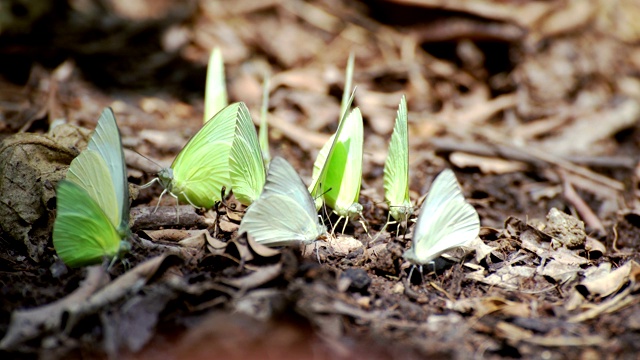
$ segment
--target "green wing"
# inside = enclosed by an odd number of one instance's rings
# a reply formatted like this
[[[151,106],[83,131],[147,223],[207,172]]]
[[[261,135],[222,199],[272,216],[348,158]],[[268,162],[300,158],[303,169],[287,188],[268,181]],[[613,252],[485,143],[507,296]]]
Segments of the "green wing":
[[[113,224],[118,227],[119,231],[124,231],[128,229],[129,215],[129,190],[123,150],[120,134],[113,111],[109,108],[105,108],[102,113],[97,123],[96,128],[86,148],[99,153],[108,169],[108,174],[103,175],[110,178],[113,185],[114,192],[103,195],[109,197],[115,197],[117,204],[117,211],[115,212],[108,208],[102,208],[104,212],[114,217],[119,221]],[[106,191],[106,188],[100,187],[100,192]]]
[[[270,80],[268,75],[264,78],[263,89],[263,99],[261,109],[259,136],[260,149],[261,149],[265,167],[268,167],[271,159],[269,144],[268,125],[268,106],[269,102]]]
[[[358,201],[362,175],[363,137],[363,124],[361,112],[356,107],[349,115],[345,121],[345,125],[340,133],[336,134],[337,140],[334,146],[334,150],[327,162],[328,166],[327,172],[325,178],[325,189],[332,189],[327,191],[324,198],[326,202],[338,215],[348,217],[353,215],[359,210]]]
[[[211,52],[208,64],[207,71],[205,94],[205,106],[203,123],[207,123],[215,114],[228,105],[228,98],[226,88],[226,84],[224,64],[220,48],[216,47]]]
[[[58,184],[57,195],[57,215],[53,230],[53,242],[55,250],[61,259],[70,267],[77,267],[101,262],[104,257],[113,257],[119,253],[121,238],[116,229],[100,207],[82,187],[68,180],[63,180]]]
[[[398,110],[395,124],[390,143],[388,154],[384,168],[384,181],[385,199],[389,205],[389,210],[391,215],[396,221],[405,221],[412,212],[411,204],[409,196],[408,129],[407,121],[408,121],[406,100],[403,95]]]
[[[349,112],[344,112],[342,116],[335,134],[330,137],[318,154],[315,162],[312,174],[312,181],[309,189],[312,196],[315,200],[317,210],[323,205],[323,194],[325,194],[325,189],[329,189],[330,187],[326,185],[326,176],[329,168],[327,159],[331,158],[336,142],[336,134],[340,134],[346,122],[347,114]],[[348,100],[346,107],[350,109],[355,93],[355,88]]]
[[[324,202],[323,196],[322,183],[324,180],[321,181],[320,177],[323,175],[323,169],[326,174],[325,166],[327,158],[332,147],[335,139],[335,135],[334,133],[323,146],[318,154],[314,163],[312,174],[312,182],[309,188],[309,192],[313,195],[315,203],[316,210],[319,210],[322,206]]]
[[[347,96],[352,92],[351,87],[352,89],[354,67],[355,59],[355,55],[352,50],[349,56],[345,73],[345,84],[342,97],[341,104],[341,110],[340,115],[341,117],[348,112],[351,106],[352,100]]]
[[[119,227],[121,222],[121,213],[119,208],[114,184],[110,175],[108,166],[102,156],[91,148],[87,148],[72,161],[66,176],[68,181],[80,187],[106,215],[113,227]]]
[[[229,166],[231,185],[236,199],[245,205],[250,205],[260,194],[265,182],[266,172],[255,128],[248,110],[244,103],[240,103],[234,138],[229,160]]]
[[[228,188],[230,184],[229,173],[229,158],[235,132],[236,122],[241,110],[240,103],[235,103],[226,107],[215,115],[185,146],[175,159],[171,167],[173,171],[173,176],[169,190],[182,201],[203,208],[211,208],[215,202],[220,200],[220,194],[223,186]]]

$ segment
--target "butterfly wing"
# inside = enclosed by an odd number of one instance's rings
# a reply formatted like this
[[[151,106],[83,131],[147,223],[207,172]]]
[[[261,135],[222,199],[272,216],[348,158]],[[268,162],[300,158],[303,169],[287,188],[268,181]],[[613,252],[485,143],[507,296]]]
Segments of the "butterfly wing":
[[[221,51],[219,47],[215,47],[210,54],[207,70],[205,93],[205,106],[203,123],[206,123],[217,113],[222,109],[228,105],[228,98],[226,88],[226,82],[224,64]]]
[[[115,116],[111,108],[105,108],[102,113],[99,119],[95,130],[88,144],[87,149],[97,152],[102,158],[108,169],[108,173],[98,175],[109,177],[113,186],[113,192],[108,192],[102,196],[110,198],[114,197],[117,204],[117,211],[114,212],[111,207],[108,208],[102,207],[103,211],[107,214],[116,218],[118,222],[113,224],[121,231],[128,229],[129,215],[129,190],[123,150],[120,132],[117,125]],[[106,192],[108,188],[100,187],[99,192]]]
[[[266,75],[263,84],[263,99],[261,108],[260,125],[258,137],[263,159],[265,165],[263,166],[268,167],[271,157],[269,145],[268,124],[268,111],[270,88],[270,79],[268,75]]]
[[[323,189],[326,188],[321,184],[325,181],[323,175],[326,175],[325,164],[330,151],[333,145],[335,137],[334,133],[327,141],[323,146],[318,154],[314,163],[312,174],[312,182],[309,188],[309,192],[312,194],[315,199],[315,203],[316,211],[320,209],[324,203],[323,194],[324,193]],[[321,175],[323,177],[321,180]]]
[[[346,110],[342,115],[342,116],[335,134],[330,137],[319,153],[314,163],[314,167],[312,175],[312,182],[310,188],[311,195],[316,199],[316,208],[318,209],[322,206],[323,200],[327,200],[325,196],[328,189],[333,187],[327,184],[327,173],[331,167],[328,160],[333,157],[332,153],[334,152],[337,141],[337,135],[342,133],[342,129],[345,125],[348,113]],[[355,90],[353,91],[344,108],[350,108],[354,98]],[[336,193],[339,188],[335,188]],[[334,175],[332,180],[336,179]]]
[[[287,161],[279,157],[275,157],[271,162],[263,191],[259,198],[248,208],[242,220],[239,230],[239,235],[245,232],[255,238],[257,242],[270,246],[276,246],[285,245],[295,241],[301,241],[307,243],[314,241],[326,232],[324,226],[320,225],[316,213],[314,202],[299,176]]]
[[[118,254],[121,238],[110,220],[105,214],[98,203],[94,201],[93,197],[80,186],[73,182],[63,179],[59,184],[57,190],[57,214],[53,230],[53,242],[55,250],[62,260],[70,267],[77,267],[97,263],[105,257],[112,257]]]
[[[107,163],[99,153],[90,148],[87,148],[71,162],[66,177],[67,180],[80,187],[106,215],[113,227],[119,227],[121,220],[121,210],[119,206],[115,188]]]
[[[385,199],[388,203],[391,216],[398,221],[405,221],[411,213],[411,204],[409,194],[408,133],[407,121],[408,121],[406,100],[403,95],[398,110],[395,124],[390,143],[388,154],[384,168],[384,181]]]
[[[190,203],[198,207],[211,208],[215,202],[220,200],[220,194],[223,186],[230,187],[229,170],[229,157],[235,132],[236,121],[240,111],[240,103],[235,103],[226,107],[215,115],[211,120],[207,122],[199,132],[194,135],[177,156],[172,165],[173,177],[170,191],[184,202]]]
[[[264,185],[266,176],[264,163],[258,140],[256,131],[249,112],[245,104],[240,102],[240,107],[236,124],[235,135],[230,153],[229,166],[231,185],[236,199],[245,205],[249,205],[258,198]]]
[[[337,140],[334,145],[334,149],[328,162],[328,167],[325,179],[327,191],[325,195],[325,201],[338,215],[348,217],[352,216],[354,207],[352,205],[358,203],[359,193],[361,185],[362,171],[363,143],[363,124],[361,112],[356,107],[345,120],[345,123],[340,132],[336,134]]]
[[[461,246],[475,238],[479,232],[480,226],[479,217],[475,209],[466,202],[454,173],[450,169],[446,169],[435,178],[419,215],[413,237],[413,245],[404,255],[408,260],[421,265],[429,262],[444,252],[453,248]]]

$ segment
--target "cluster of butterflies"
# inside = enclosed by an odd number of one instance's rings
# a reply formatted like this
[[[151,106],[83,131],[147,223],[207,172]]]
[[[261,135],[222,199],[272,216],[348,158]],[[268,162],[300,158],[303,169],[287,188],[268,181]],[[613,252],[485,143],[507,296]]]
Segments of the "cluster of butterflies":
[[[291,165],[281,157],[270,159],[266,119],[268,87],[266,82],[259,138],[246,105],[240,102],[227,105],[223,66],[220,51],[215,48],[210,59],[205,96],[205,115],[203,128],[190,139],[169,167],[159,170],[157,178],[142,187],[147,187],[157,180],[164,188],[159,200],[167,192],[178,201],[206,209],[223,200],[225,188],[231,190],[238,201],[248,207],[239,226],[239,234],[248,233],[259,243],[269,246],[282,246],[296,241],[310,243],[327,236],[327,230],[317,214],[324,204],[340,216],[331,233],[344,218],[343,233],[348,220],[362,214],[362,205],[358,203],[362,174],[363,140],[363,119],[359,108],[350,109],[355,92],[345,91],[341,106],[341,118],[336,132],[321,149],[314,164],[311,185],[307,188]],[[120,133],[112,110],[107,108],[103,112],[86,149],[71,162],[66,178],[59,183],[57,193],[57,215],[53,232],[53,244],[60,258],[69,266],[76,267],[97,263],[106,258],[116,260],[130,249],[129,208],[129,191]],[[416,265],[426,264],[448,250],[462,245],[478,236],[480,226],[478,214],[472,206],[466,202],[453,172],[447,169],[437,176],[417,218],[412,247],[403,256]],[[408,125],[406,100],[403,96],[400,103],[384,169],[384,187],[390,215],[398,222],[408,222],[413,212],[409,194]],[[353,53],[348,62],[345,89],[351,89],[354,60]]]
[[[269,162],[262,156],[254,124],[244,103],[235,103],[225,107],[209,120],[176,157],[171,166],[160,171],[157,176],[164,189],[178,200],[203,208],[210,208],[221,199],[224,186],[232,189],[237,200],[248,206],[240,225],[239,234],[248,233],[259,243],[269,246],[281,246],[297,241],[310,243],[326,236],[327,230],[316,214],[324,202],[341,217],[349,218],[363,211],[358,201],[361,180],[363,136],[362,115],[357,108],[343,115],[337,130],[320,152],[314,166],[312,185],[308,189],[291,165],[281,157],[276,157]],[[112,109],[107,108],[103,112],[86,149],[71,162],[66,178],[60,182],[57,191],[57,215],[53,232],[53,242],[58,255],[68,266],[75,267],[97,263],[106,258],[116,260],[129,250],[129,192],[121,138]],[[453,172],[447,169],[437,176],[417,218],[412,247],[403,256],[414,264],[423,265],[450,249],[464,244],[476,237],[479,231],[479,218],[474,208],[466,202]],[[398,221],[408,221],[413,212],[408,189],[408,143],[406,102],[403,97],[400,104],[384,170],[385,197],[392,217]]]

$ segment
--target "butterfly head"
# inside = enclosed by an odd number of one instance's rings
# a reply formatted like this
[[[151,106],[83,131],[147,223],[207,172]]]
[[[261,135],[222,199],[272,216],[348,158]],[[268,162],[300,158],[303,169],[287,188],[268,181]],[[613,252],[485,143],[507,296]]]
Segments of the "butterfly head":
[[[169,191],[173,190],[172,189],[172,184],[174,179],[173,170],[172,168],[168,167],[166,168],[162,168],[158,173],[158,179],[163,188],[168,190]]]
[[[347,213],[350,219],[356,216],[357,215],[361,215],[362,217],[363,206],[359,203],[356,202],[349,206],[348,210],[347,208]]]
[[[122,259],[124,256],[125,255],[130,252],[131,248],[131,244],[130,242],[126,240],[121,240],[123,241],[120,241],[118,252],[117,254],[117,258]]]
[[[395,206],[390,206],[389,212],[394,219],[399,222],[404,222],[408,220],[410,218],[413,213],[413,208],[410,203],[404,203],[406,204]]]

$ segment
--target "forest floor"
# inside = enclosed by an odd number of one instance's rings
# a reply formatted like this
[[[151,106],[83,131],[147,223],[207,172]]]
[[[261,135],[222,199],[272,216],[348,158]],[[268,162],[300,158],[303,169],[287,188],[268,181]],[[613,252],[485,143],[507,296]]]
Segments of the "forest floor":
[[[496,1],[381,0],[363,3],[338,0],[208,1],[94,0],[60,2],[8,1],[0,21],[0,355],[9,358],[204,358],[353,359],[486,358],[565,359],[636,358],[640,347],[640,215],[638,203],[640,91],[640,4],[636,1]],[[165,199],[154,213],[162,188],[137,189],[171,161],[202,124],[206,63],[214,45],[222,48],[230,101],[245,101],[255,120],[259,119],[263,77],[270,73],[269,134],[272,154],[286,158],[308,184],[316,154],[337,127],[347,58],[355,53],[355,105],[361,109],[366,124],[361,202],[368,231],[355,220],[328,242],[264,251],[235,235],[242,215],[222,208],[204,213],[182,204],[177,222],[172,199]],[[55,213],[55,185],[89,137],[104,106],[114,109],[122,135],[132,192],[132,251],[112,267],[67,268],[56,256],[50,239]],[[445,168],[453,168],[469,202],[478,210],[482,226],[478,240],[446,254],[408,280],[410,266],[401,256],[411,243],[412,226],[404,237],[388,221],[381,176],[400,96],[408,97],[411,201],[419,205],[436,175]],[[71,124],[49,133],[51,124]]]

